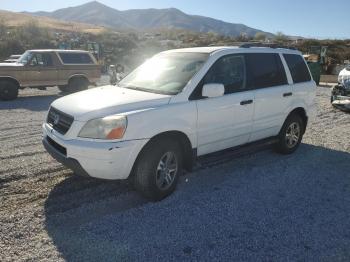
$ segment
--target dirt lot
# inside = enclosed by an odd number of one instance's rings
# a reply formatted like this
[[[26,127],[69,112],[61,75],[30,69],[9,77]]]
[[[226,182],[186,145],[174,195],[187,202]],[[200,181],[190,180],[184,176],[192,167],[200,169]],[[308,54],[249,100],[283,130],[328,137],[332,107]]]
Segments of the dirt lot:
[[[50,103],[59,96],[57,89],[51,88],[46,91],[24,90],[17,101],[0,103],[0,261],[37,261],[41,260],[100,261],[167,261],[171,260],[214,261],[350,261],[350,115],[333,109],[329,102],[329,89],[319,87],[318,92],[318,114],[316,122],[310,125],[301,148],[292,156],[277,155],[270,148],[237,156],[231,151],[201,159],[194,172],[183,176],[175,194],[160,203],[150,203],[141,198],[124,182],[107,182],[73,176],[71,172],[55,161],[45,152],[41,144],[41,124]]]

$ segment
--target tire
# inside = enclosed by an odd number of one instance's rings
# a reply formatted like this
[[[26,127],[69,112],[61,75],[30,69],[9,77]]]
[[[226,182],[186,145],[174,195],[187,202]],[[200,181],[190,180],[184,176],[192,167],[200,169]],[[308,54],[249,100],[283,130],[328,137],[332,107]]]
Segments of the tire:
[[[176,188],[179,177],[181,175],[183,166],[183,160],[182,151],[178,143],[169,139],[160,139],[152,142],[143,149],[137,161],[134,173],[134,185],[137,191],[145,197],[153,201],[159,201],[170,195]]]
[[[68,85],[63,85],[65,86],[58,86],[59,90],[64,93],[68,92]]]
[[[89,83],[87,79],[83,78],[72,78],[69,82],[67,87],[63,87],[64,92],[73,93],[81,91],[86,90],[88,89]],[[62,91],[61,87],[60,90]]]
[[[16,99],[18,96],[19,89],[18,85],[13,82],[9,81],[0,81],[0,99],[3,100],[8,101]]]
[[[295,152],[299,146],[302,140],[305,129],[305,125],[303,119],[297,114],[291,114],[286,120],[280,132],[279,137],[278,135],[279,140],[276,146],[276,150],[278,153],[285,154],[290,154]]]

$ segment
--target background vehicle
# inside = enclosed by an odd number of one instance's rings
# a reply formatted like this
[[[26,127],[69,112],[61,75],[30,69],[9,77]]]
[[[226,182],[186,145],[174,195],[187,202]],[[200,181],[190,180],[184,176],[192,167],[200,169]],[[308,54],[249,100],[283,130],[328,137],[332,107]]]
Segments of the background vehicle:
[[[91,53],[86,51],[66,50],[29,50],[22,55],[16,63],[0,63],[0,99],[7,100],[15,99],[18,95],[18,90],[26,87],[37,88],[41,89],[50,86],[58,86],[62,91],[73,92],[87,89],[89,85],[94,85],[99,79],[101,75],[100,67]]]
[[[286,49],[260,48],[244,46],[244,48],[218,47],[183,49],[163,52],[149,60],[120,81],[117,86],[101,87],[71,95],[57,100],[51,105],[46,122],[43,126],[43,143],[48,152],[55,158],[79,174],[104,179],[132,179],[136,187],[144,196],[154,200],[160,200],[173,192],[183,168],[190,170],[195,157],[273,137],[278,141],[276,148],[280,153],[287,154],[293,153],[299,146],[308,123],[315,115],[315,95],[316,85],[300,52]]]
[[[332,105],[342,110],[346,111],[350,111],[350,66],[348,66],[341,71],[338,77],[338,84],[332,88],[331,101]]]

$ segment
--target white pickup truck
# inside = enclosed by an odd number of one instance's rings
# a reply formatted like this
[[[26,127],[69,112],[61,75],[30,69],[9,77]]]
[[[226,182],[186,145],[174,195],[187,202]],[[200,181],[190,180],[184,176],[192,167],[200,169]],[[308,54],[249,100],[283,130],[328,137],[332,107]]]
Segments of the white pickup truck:
[[[152,200],[160,200],[173,192],[183,169],[190,170],[196,157],[229,148],[272,137],[278,138],[277,151],[286,154],[294,152],[299,146],[308,123],[315,116],[315,95],[316,85],[300,52],[288,49],[251,47],[207,47],[175,50],[163,52],[150,59],[127,76],[115,86],[106,86],[70,95],[54,101],[49,110],[46,121],[43,125],[43,143],[48,152],[59,161],[79,174],[104,179],[123,179],[132,178],[138,191]]]

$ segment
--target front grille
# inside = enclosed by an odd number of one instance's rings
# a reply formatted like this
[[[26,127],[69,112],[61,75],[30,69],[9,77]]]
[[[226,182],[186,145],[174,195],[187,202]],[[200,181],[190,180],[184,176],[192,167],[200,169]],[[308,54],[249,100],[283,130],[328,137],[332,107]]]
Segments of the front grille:
[[[47,119],[47,123],[51,125],[53,128],[55,130],[61,134],[64,135],[67,133],[71,126],[74,120],[74,118],[73,117],[58,110],[52,107],[51,107],[48,114]]]

